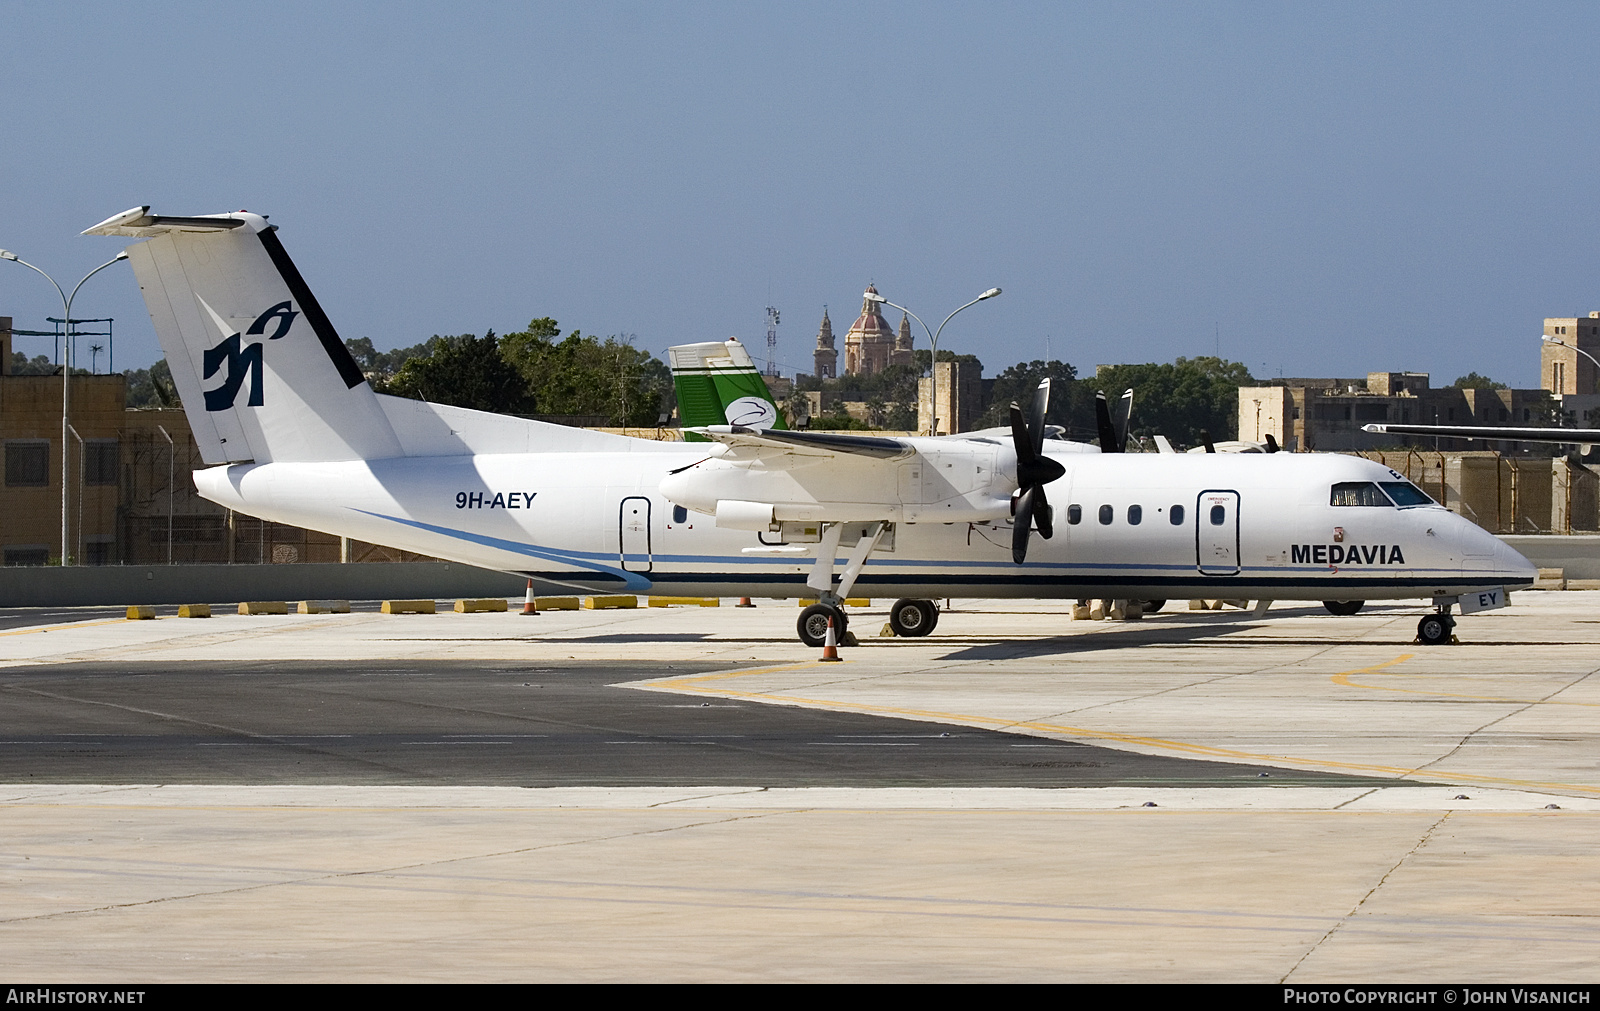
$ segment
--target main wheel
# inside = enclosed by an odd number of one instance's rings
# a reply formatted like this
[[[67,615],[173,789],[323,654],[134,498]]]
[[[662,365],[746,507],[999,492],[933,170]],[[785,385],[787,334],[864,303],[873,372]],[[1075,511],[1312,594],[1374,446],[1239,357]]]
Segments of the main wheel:
[[[828,622],[832,618],[836,643],[842,644],[847,623],[843,610],[819,603],[808,606],[801,613],[797,622],[797,629],[800,640],[809,647],[818,648],[825,645]]]
[[[919,637],[928,635],[937,623],[938,611],[931,601],[903,598],[896,601],[889,612],[889,624],[897,637]]]
[[[1365,602],[1361,600],[1335,600],[1333,601],[1322,601],[1323,605],[1330,613],[1340,616],[1350,616],[1360,612]]]
[[[1156,600],[1145,600],[1141,602],[1143,614],[1153,614],[1161,611],[1167,601],[1164,599]]]
[[[1417,635],[1420,642],[1426,645],[1440,645],[1449,643],[1452,636],[1454,622],[1450,615],[1439,613],[1427,614],[1419,621]]]

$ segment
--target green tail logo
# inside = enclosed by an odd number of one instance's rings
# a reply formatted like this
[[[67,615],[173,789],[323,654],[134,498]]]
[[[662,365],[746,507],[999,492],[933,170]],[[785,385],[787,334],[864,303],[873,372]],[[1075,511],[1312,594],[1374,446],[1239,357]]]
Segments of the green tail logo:
[[[732,425],[755,429],[787,430],[787,426],[764,381],[747,352],[739,341],[731,339],[725,342],[707,342],[668,348],[668,354],[676,392],[681,426],[685,428],[719,425]],[[685,441],[706,441],[703,436],[685,433]]]

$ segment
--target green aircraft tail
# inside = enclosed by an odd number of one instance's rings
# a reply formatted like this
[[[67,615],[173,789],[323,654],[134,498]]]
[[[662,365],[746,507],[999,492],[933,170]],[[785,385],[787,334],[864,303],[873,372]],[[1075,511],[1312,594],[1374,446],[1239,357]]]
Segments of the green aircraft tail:
[[[756,429],[787,430],[788,426],[772,398],[765,382],[739,340],[731,339],[725,342],[710,342],[678,346],[667,349],[677,397],[680,422],[683,428],[723,425],[735,425]],[[706,441],[703,436],[685,433],[685,441]]]

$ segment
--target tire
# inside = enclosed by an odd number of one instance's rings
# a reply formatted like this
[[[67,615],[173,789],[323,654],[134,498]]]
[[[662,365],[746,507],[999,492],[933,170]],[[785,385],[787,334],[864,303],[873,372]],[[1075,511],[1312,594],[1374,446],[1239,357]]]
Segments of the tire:
[[[1142,612],[1147,615],[1156,613],[1162,610],[1167,601],[1163,599],[1157,600],[1146,600],[1141,602],[1142,608]]]
[[[1426,615],[1419,621],[1417,635],[1419,641],[1425,645],[1438,645],[1449,644],[1452,637],[1454,622],[1450,615],[1436,613]]]
[[[1334,600],[1332,601],[1322,601],[1323,605],[1330,613],[1340,616],[1351,616],[1357,614],[1365,604],[1363,600]]]
[[[897,637],[920,637],[928,635],[937,623],[938,611],[931,601],[903,598],[896,601],[889,612],[889,624]]]
[[[820,648],[825,645],[828,620],[832,617],[836,643],[843,644],[847,622],[841,608],[837,609],[823,604],[813,604],[802,610],[797,623],[797,632],[802,643],[809,647]]]

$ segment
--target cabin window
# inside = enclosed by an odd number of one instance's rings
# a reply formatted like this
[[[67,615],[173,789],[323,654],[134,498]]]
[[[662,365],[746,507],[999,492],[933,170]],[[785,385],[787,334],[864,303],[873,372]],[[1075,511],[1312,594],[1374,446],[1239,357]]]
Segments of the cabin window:
[[[1142,520],[1142,507],[1136,504],[1128,506],[1127,513],[1127,521],[1129,525],[1139,525]]]
[[[1433,504],[1433,500],[1419,488],[1408,481],[1399,482],[1382,482],[1382,487],[1398,506],[1404,507]]]
[[[1110,525],[1113,521],[1113,507],[1108,504],[1099,507],[1098,520],[1101,525]]]
[[[686,523],[688,516],[688,512],[686,508],[680,505],[674,505],[672,513],[672,519],[674,523]]]
[[[1226,520],[1226,507],[1219,504],[1211,506],[1209,517],[1211,525],[1216,526],[1223,526]]]
[[[1070,525],[1076,525],[1080,523],[1082,519],[1082,507],[1078,504],[1070,504],[1067,509],[1067,520]]]
[[[1373,482],[1343,482],[1332,485],[1329,503],[1334,506],[1391,506],[1391,502]]]
[[[1185,511],[1181,504],[1176,504],[1171,507],[1169,515],[1171,524],[1175,526],[1179,526],[1183,524]]]

